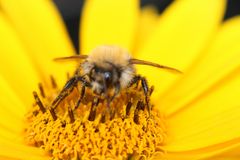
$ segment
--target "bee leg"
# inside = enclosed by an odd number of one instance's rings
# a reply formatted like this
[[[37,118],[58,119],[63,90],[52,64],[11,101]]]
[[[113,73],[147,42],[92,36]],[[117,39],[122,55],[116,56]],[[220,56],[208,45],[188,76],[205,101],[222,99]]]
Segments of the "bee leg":
[[[72,78],[68,81],[67,82],[60,93],[55,99],[52,103],[53,108],[52,106],[53,110],[54,109],[59,105],[61,101],[65,99],[73,90],[76,87],[78,82],[80,81],[84,84],[82,85],[89,86],[91,85],[87,82],[86,81],[83,77],[74,77]]]
[[[85,94],[85,85],[82,86],[82,87],[80,96],[74,108],[75,109],[77,109],[81,102]]]
[[[76,81],[75,77],[72,78],[68,81],[67,82],[63,88],[60,93],[55,99],[52,103],[52,105],[53,107],[51,108],[55,109],[64,98],[71,93],[74,87],[73,86],[75,85]]]
[[[107,109],[110,116],[110,120],[112,120],[113,119],[115,114],[115,109],[114,111],[113,107],[110,106],[110,104],[119,93],[120,91],[120,83],[118,82],[115,87],[113,96],[112,97],[108,96],[107,97]]]
[[[118,82],[115,87],[114,94],[111,98],[109,102],[109,103],[113,101],[115,97],[119,94],[120,90],[120,83]]]
[[[140,77],[141,81],[141,85],[143,89],[145,97],[145,100],[147,107],[149,115],[150,118],[151,115],[151,107],[149,103],[149,97],[148,92],[149,94],[149,89],[146,78],[144,77]]]
[[[149,89],[146,78],[139,75],[136,75],[132,80],[128,86],[129,87],[130,87],[135,84],[138,84],[139,81],[141,81],[141,86],[144,92],[145,98],[145,100],[147,107],[149,115],[150,118],[151,114],[151,107],[149,103]]]
[[[129,88],[135,84],[139,84],[137,83],[141,80],[141,76],[139,75],[137,75],[133,77],[132,81],[128,84],[128,88]]]

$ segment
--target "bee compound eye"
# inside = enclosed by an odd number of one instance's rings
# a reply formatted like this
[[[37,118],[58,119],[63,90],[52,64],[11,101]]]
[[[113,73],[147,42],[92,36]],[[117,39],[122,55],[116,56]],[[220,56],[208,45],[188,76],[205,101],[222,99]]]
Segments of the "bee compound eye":
[[[107,83],[111,82],[112,78],[112,73],[110,72],[104,72],[104,78]]]

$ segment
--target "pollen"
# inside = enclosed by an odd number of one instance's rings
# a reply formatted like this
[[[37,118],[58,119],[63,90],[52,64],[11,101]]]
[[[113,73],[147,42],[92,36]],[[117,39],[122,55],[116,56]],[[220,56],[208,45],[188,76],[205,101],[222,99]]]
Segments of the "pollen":
[[[149,159],[157,153],[164,154],[163,146],[166,138],[166,129],[164,117],[150,102],[151,110],[147,109],[144,92],[139,84],[130,88],[121,91],[119,95],[110,102],[106,99],[96,96],[91,89],[86,88],[84,96],[82,96],[82,88],[81,83],[55,108],[51,105],[55,97],[59,94],[60,90],[52,77],[52,87],[45,87],[39,83],[39,93],[33,92],[35,102],[26,115],[25,122],[24,137],[26,144],[41,148],[47,152],[52,159],[56,159],[76,160],[80,159],[89,160],[103,160],[107,159],[122,160],[134,158],[135,159]],[[150,98],[153,88],[150,89],[148,97]]]

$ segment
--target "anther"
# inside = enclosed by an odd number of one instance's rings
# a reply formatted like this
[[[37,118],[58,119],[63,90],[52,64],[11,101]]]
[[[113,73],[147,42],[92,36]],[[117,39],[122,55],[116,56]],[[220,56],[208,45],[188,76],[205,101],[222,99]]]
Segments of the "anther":
[[[70,106],[68,108],[68,114],[70,118],[70,123],[73,123],[75,120],[73,112]]]
[[[57,88],[57,84],[54,77],[51,75],[50,78],[52,86],[54,89]]]
[[[55,122],[57,120],[57,116],[53,108],[50,108],[49,110],[52,117]]]
[[[139,115],[139,110],[144,110],[145,109],[145,105],[144,105],[143,101],[138,101],[134,114],[134,122],[137,124],[139,124],[139,116],[138,113]]]
[[[45,94],[42,83],[39,83],[38,85],[40,93],[43,98],[45,98]]]
[[[151,86],[149,93],[149,96],[151,96],[154,90],[154,86]]]
[[[110,110],[110,120],[113,120],[116,112],[114,111],[116,110]]]
[[[66,126],[66,121],[61,121],[61,125],[64,129]]]
[[[90,121],[94,121],[96,116],[96,110],[94,109],[92,110],[91,110],[88,120]]]
[[[67,76],[67,80],[71,79],[70,78],[70,73],[68,71],[66,75]]]
[[[145,105],[144,105],[143,101],[138,101],[136,109],[140,110],[144,110],[145,109]]]
[[[43,113],[47,112],[46,111],[46,110],[38,95],[37,92],[35,92],[34,90],[33,95],[37,104],[42,112]]]
[[[46,124],[44,125],[48,124],[48,119],[43,119],[43,124]]]
[[[36,110],[31,113],[35,116],[36,116],[40,113],[38,112],[40,111]]]
[[[130,112],[130,111],[132,104],[131,102],[128,102],[126,108],[126,115],[129,116]]]
[[[101,123],[105,123],[106,119],[105,113],[103,113],[101,119]]]
[[[90,121],[94,121],[96,116],[96,107],[94,102],[93,101],[91,108],[91,109],[88,120]]]
[[[139,124],[139,114],[138,116],[139,111],[136,107],[134,114],[134,122],[137,124]]]
[[[108,149],[113,149],[113,148],[112,144],[108,144]]]
[[[127,160],[130,160],[134,159],[134,155],[133,154],[129,154],[127,158]]]

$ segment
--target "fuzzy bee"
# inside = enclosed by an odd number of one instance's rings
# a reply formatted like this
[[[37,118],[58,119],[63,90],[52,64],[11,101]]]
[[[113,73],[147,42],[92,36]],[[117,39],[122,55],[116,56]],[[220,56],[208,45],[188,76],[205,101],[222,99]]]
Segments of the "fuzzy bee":
[[[145,96],[145,100],[147,104],[148,110],[150,112],[150,107],[148,104],[149,101],[148,98],[149,87],[148,87],[146,79],[140,75],[136,73],[135,65],[146,65],[155,67],[167,70],[176,73],[182,73],[177,69],[162,65],[142,60],[132,58],[128,52],[122,48],[115,46],[99,46],[91,51],[89,55],[81,55],[66,57],[56,58],[55,61],[70,60],[76,60],[80,62],[80,63],[76,70],[74,75],[65,85],[60,93],[53,102],[52,105],[54,108],[67,96],[72,92],[79,82],[82,83],[82,87],[81,96],[78,102],[79,104],[85,93],[85,87],[91,88],[93,92],[97,95],[102,96],[110,102],[117,96],[122,89],[125,89],[141,81],[141,85],[143,89]]]

